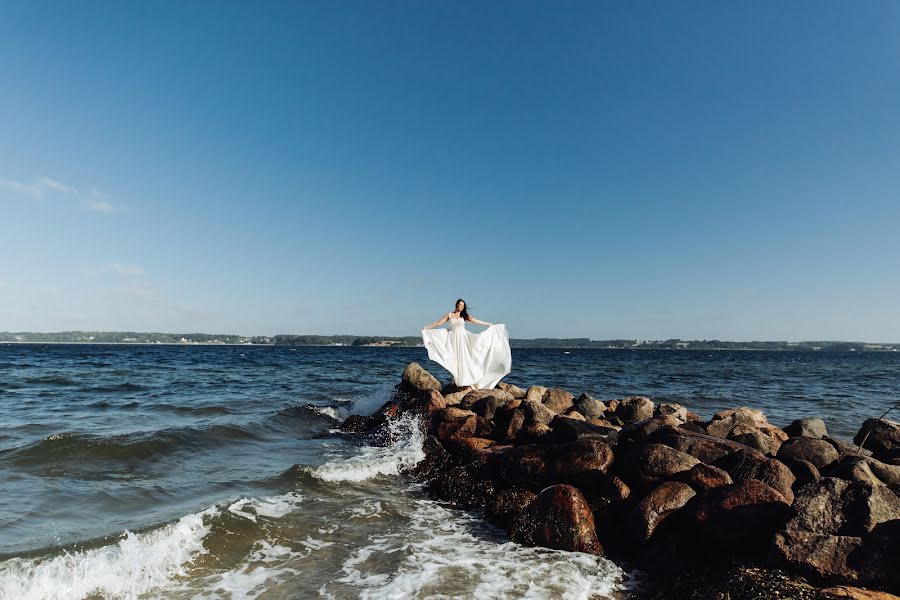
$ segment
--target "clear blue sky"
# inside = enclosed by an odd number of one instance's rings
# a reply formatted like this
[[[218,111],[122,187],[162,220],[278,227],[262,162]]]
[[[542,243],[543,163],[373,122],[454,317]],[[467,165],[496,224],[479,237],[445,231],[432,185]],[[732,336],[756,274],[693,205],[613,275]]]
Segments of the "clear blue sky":
[[[51,331],[69,329],[414,335],[464,296],[480,319],[506,323],[513,337],[748,339],[839,339],[900,342],[900,1],[594,2],[88,2],[2,2],[0,14],[0,330]]]

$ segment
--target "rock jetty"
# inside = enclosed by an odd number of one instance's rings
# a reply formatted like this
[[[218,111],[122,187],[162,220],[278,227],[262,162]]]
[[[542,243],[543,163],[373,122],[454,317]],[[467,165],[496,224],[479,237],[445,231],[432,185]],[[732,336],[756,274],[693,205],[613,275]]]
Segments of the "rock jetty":
[[[426,433],[425,457],[412,474],[426,482],[431,495],[466,509],[482,509],[486,518],[507,530],[510,539],[523,544],[602,555],[637,566],[660,583],[662,598],[896,598],[900,591],[900,424],[883,419],[866,420],[852,445],[829,436],[822,419],[802,418],[783,428],[770,423],[762,412],[745,406],[721,411],[706,420],[679,404],[657,403],[643,396],[603,400],[561,389],[533,386],[526,389],[505,383],[490,391],[446,386],[415,362],[407,366],[389,401],[371,416],[353,415],[341,425],[347,431],[368,432],[405,413],[420,415]]]

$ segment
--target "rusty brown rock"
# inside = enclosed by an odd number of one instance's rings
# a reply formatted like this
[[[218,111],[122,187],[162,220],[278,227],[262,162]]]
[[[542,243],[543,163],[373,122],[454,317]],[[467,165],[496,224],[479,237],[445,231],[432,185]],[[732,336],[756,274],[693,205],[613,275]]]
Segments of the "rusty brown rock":
[[[691,486],[695,490],[702,491],[734,484],[731,476],[724,470],[714,466],[703,463],[698,463],[686,471],[682,471],[674,474],[670,477],[671,480],[685,483]]]
[[[743,450],[727,455],[714,462],[713,465],[726,470],[735,482],[747,479],[753,479],[758,480],[772,487],[781,493],[787,499],[788,503],[792,503],[794,498],[793,487],[795,478],[789,467],[777,460],[768,458],[756,451],[747,448]]]
[[[533,401],[540,403],[542,400],[544,394],[547,390],[547,388],[542,386],[530,386],[526,391],[526,400]]]
[[[565,485],[555,485],[544,489],[522,514],[515,518],[510,534],[511,539],[522,544],[532,546],[541,546],[556,549],[602,555],[603,550],[596,535],[593,515],[581,492],[576,487]]]
[[[515,385],[504,382],[497,383],[498,388],[510,394],[516,399],[524,399],[528,391]]]
[[[755,479],[745,479],[731,485],[711,489],[700,493],[697,498],[694,519],[707,536],[720,541],[750,543],[768,542],[775,531],[783,522],[790,508],[788,501],[782,494],[773,488]]]
[[[403,371],[401,381],[411,388],[420,391],[435,390],[440,392],[442,388],[441,383],[431,374],[417,363],[413,362],[407,365]]]

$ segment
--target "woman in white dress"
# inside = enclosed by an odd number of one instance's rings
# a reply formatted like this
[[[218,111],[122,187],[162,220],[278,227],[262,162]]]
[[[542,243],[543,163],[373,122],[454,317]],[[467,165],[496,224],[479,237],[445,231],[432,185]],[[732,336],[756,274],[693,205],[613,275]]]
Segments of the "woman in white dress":
[[[511,356],[507,331],[504,324],[493,324],[476,319],[468,313],[465,301],[459,298],[456,303],[454,311],[446,314],[441,318],[422,329],[423,340],[429,357],[449,371],[453,377],[454,384],[461,387],[471,386],[477,389],[493,389],[501,379],[511,371]],[[486,326],[487,329],[477,334],[465,330],[465,321],[478,325]],[[449,323],[449,329],[433,329],[445,323]]]

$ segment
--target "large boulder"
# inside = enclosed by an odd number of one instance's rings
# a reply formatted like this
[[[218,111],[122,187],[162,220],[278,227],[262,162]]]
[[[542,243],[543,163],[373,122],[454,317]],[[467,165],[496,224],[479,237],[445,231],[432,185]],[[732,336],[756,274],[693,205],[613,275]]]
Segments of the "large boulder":
[[[693,456],[701,461],[709,464],[728,454],[749,449],[745,445],[708,434],[685,429],[686,424],[678,427],[664,426],[653,432],[649,437],[650,441],[661,443]]]
[[[512,540],[528,546],[540,546],[567,551],[584,552],[599,555],[604,553],[596,534],[593,515],[581,492],[575,487],[567,485],[553,485],[543,490],[524,512],[514,519],[510,534]]]
[[[538,496],[535,492],[519,488],[508,488],[499,490],[490,498],[485,510],[485,516],[492,522],[507,530],[511,527],[514,521]]]
[[[627,525],[629,534],[635,543],[644,543],[650,539],[657,527],[661,523],[672,514],[682,508],[696,493],[690,486],[684,483],[673,481],[666,481],[655,488],[642,499],[630,514]]]
[[[542,397],[542,404],[557,414],[561,414],[572,408],[574,401],[574,396],[569,392],[563,389],[557,388],[551,388],[546,391]]]
[[[790,437],[807,437],[816,439],[820,439],[827,435],[827,430],[824,421],[820,418],[805,418],[795,420],[788,426],[783,429]]]
[[[499,394],[479,394],[479,391],[475,391],[468,394],[462,401],[460,407],[471,410],[486,419],[493,419],[498,408],[503,407],[511,398],[505,397],[507,393]],[[473,398],[476,393],[480,395]]]
[[[621,476],[630,486],[645,490],[651,489],[674,474],[691,468],[700,462],[695,457],[662,444],[654,443],[643,443],[625,453],[617,470]]]
[[[654,416],[671,416],[683,423],[688,420],[688,411],[683,405],[676,403],[662,403],[655,408],[654,412]]]
[[[597,489],[603,482],[614,459],[613,453],[609,446],[597,440],[586,439],[564,444],[552,445],[543,445],[531,444],[496,450],[486,457],[483,469],[482,476],[496,482],[501,486],[522,488],[537,491],[549,485],[560,483],[574,484],[587,490]]]
[[[790,507],[788,500],[778,491],[762,482],[754,479],[744,479],[731,485],[713,488],[698,494],[695,505],[694,519],[704,533],[711,539],[741,545],[735,546],[735,550],[741,550],[762,545],[767,545],[772,535],[784,522]]]
[[[631,423],[651,418],[654,411],[654,404],[651,399],[643,396],[633,396],[618,401],[615,411],[615,415],[625,423]]]
[[[897,448],[900,448],[900,423],[884,419],[868,419],[863,424],[860,430],[854,438],[854,443],[874,452],[880,452]]]
[[[880,523],[900,518],[900,498],[885,486],[873,486],[858,482],[850,482],[831,477],[824,477],[799,489],[796,495],[793,506],[793,514],[785,529],[828,535],[864,536]]]
[[[775,489],[783,495],[789,504],[793,502],[794,496],[793,487],[795,477],[789,468],[778,460],[768,458],[760,453],[748,449],[727,455],[714,462],[714,465],[728,472],[735,482],[752,479],[760,481]]]
[[[777,458],[785,463],[802,460],[809,462],[816,466],[820,471],[831,463],[838,459],[839,455],[834,446],[823,440],[810,437],[794,437],[783,443],[778,451]]]
[[[423,368],[417,362],[412,362],[407,365],[403,371],[401,380],[403,384],[414,390],[421,391],[435,390],[439,392],[443,389],[441,384],[436,378]]]

